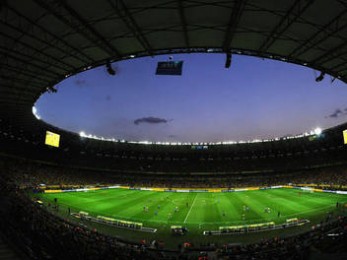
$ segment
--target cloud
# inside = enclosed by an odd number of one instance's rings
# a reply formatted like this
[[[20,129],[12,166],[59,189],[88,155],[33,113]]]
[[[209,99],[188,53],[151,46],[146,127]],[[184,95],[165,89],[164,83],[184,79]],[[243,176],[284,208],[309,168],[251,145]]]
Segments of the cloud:
[[[336,109],[335,112],[329,115],[330,118],[336,118],[342,114],[342,111],[340,109]]]
[[[170,121],[168,120],[163,118],[153,117],[142,117],[144,118],[139,118],[135,120],[134,119],[134,124],[137,125],[144,123],[153,124],[167,123]]]
[[[339,109],[337,109],[331,114],[325,117],[330,118],[331,118],[335,119],[341,116],[347,115],[347,108],[343,110],[342,110],[338,108]]]

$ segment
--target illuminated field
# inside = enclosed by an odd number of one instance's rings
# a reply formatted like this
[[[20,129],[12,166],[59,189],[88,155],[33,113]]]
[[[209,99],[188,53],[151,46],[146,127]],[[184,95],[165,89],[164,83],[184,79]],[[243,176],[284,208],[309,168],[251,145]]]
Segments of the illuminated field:
[[[289,218],[323,219],[328,212],[335,210],[337,201],[341,205],[346,202],[346,195],[316,192],[306,192],[293,189],[278,189],[221,193],[186,193],[146,191],[122,189],[109,189],[96,191],[44,194],[40,195],[44,201],[49,201],[53,204],[56,197],[62,211],[70,207],[72,212],[84,211],[94,216],[102,216],[131,221],[140,222],[145,226],[157,228],[161,230],[167,229],[172,225],[183,225],[194,231],[205,230],[218,230],[219,226],[261,223],[273,221],[277,224],[283,223]],[[266,208],[271,209],[266,212]]]

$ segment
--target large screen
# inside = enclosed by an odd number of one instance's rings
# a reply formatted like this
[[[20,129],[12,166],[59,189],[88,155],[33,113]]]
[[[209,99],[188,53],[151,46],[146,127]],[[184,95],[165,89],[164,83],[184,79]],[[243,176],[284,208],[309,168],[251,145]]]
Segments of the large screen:
[[[55,147],[59,147],[60,137],[60,135],[49,131],[46,131],[45,144],[51,146]]]
[[[347,144],[347,130],[344,130],[343,133],[344,144]]]
[[[182,71],[183,61],[168,61],[166,62],[158,62],[156,71],[156,75],[182,75]]]

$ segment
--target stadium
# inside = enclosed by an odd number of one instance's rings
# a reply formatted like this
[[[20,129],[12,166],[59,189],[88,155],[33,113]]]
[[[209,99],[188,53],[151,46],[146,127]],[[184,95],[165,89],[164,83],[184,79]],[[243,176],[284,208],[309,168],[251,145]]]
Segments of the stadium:
[[[318,83],[327,77],[345,84],[347,80],[347,4],[344,0],[248,1],[235,0],[231,1],[132,1],[116,0],[85,1],[1,0],[0,5],[1,28],[0,107],[0,216],[0,259],[253,259],[342,259],[346,258],[347,158],[347,122],[321,130],[271,139],[236,142],[147,142],[103,138],[67,130],[46,122],[39,117],[34,104],[45,94],[59,92],[55,85],[73,76],[100,67],[105,68],[110,77],[117,77],[116,64],[126,60],[163,55],[212,53],[225,56],[225,69],[229,68],[235,55],[252,56],[289,63],[319,71],[313,80]],[[157,73],[178,76],[181,65],[169,60],[161,68],[159,62]]]

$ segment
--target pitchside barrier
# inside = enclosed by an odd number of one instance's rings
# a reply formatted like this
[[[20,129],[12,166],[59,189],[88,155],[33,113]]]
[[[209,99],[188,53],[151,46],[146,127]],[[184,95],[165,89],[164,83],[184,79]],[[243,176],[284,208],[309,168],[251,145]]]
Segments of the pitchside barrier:
[[[81,211],[78,213],[71,213],[71,215],[79,219],[83,220],[87,220],[96,223],[104,224],[113,226],[115,227],[128,229],[140,231],[145,232],[154,233],[158,230],[157,229],[143,226],[143,223],[130,221],[123,220],[111,218],[110,217],[100,216],[100,215],[96,217],[90,216],[88,212]]]
[[[285,223],[275,225],[275,223],[273,222],[269,222],[254,224],[239,225],[231,226],[220,226],[218,230],[204,231],[203,234],[206,235],[230,235],[259,232],[272,230],[288,228],[289,227],[300,226],[310,222],[310,221],[306,219],[290,218],[292,219],[287,219]]]
[[[93,187],[73,189],[50,189],[48,187],[42,192],[49,193],[74,192],[91,191],[110,189],[121,189],[138,190],[146,191],[169,192],[176,192],[180,193],[197,192],[235,192],[250,191],[272,189],[286,188],[291,189],[298,189],[303,191],[314,192],[324,192],[340,194],[347,194],[347,191],[336,190],[322,189],[313,188],[313,185],[306,185],[302,184],[297,186],[287,185],[283,185],[260,187],[234,188],[227,189],[225,188],[218,189],[214,188],[162,188],[134,187],[118,185],[109,186],[101,187]],[[331,186],[327,186],[326,188],[331,188]]]

